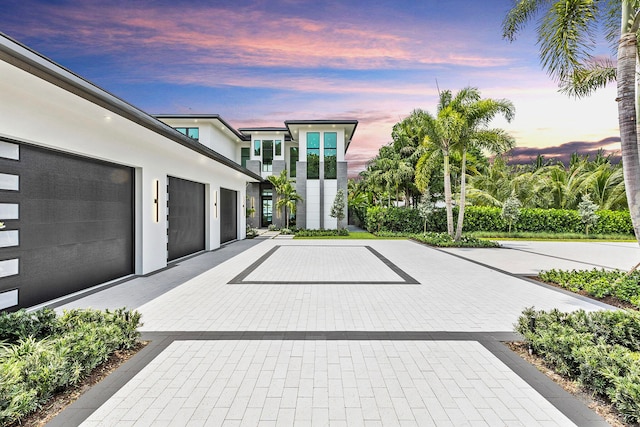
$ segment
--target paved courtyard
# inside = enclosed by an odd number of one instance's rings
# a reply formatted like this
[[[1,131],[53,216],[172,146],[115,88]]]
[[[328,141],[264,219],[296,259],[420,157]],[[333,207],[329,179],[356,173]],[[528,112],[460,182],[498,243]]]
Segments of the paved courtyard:
[[[385,425],[489,425],[606,425],[604,421],[507,349],[500,341],[514,339],[513,324],[524,307],[597,310],[611,307],[524,279],[518,259],[534,255],[548,267],[555,262],[575,262],[587,268],[593,260],[606,261],[607,247],[572,246],[570,260],[565,247],[486,250],[444,251],[403,240],[269,240],[242,242],[179,263],[164,272],[130,281],[61,305],[59,309],[90,306],[99,308],[129,306],[143,314],[143,337],[151,342],[144,350],[55,419],[50,425],[122,426],[131,425],[229,425],[326,425],[330,426]],[[623,245],[625,256],[640,258],[638,248]],[[174,279],[182,273],[184,281]],[[585,248],[583,261],[579,252]]]

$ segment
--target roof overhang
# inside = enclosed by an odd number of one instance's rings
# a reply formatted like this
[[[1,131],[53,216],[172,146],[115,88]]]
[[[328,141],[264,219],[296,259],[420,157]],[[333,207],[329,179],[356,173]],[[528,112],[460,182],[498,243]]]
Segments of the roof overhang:
[[[327,126],[343,128],[345,133],[345,152],[347,151],[358,124],[358,120],[289,120],[284,123],[294,139],[297,139],[298,132],[302,127],[321,126]]]
[[[246,138],[250,140],[252,135],[269,134],[283,134],[286,141],[287,140],[291,140],[291,135],[288,128],[284,127],[255,127],[251,128],[241,128],[237,130],[248,137]]]
[[[251,139],[234,128],[220,116],[216,114],[191,114],[187,115],[171,114],[156,114],[154,117],[161,120],[170,120],[172,119],[184,121],[185,123],[190,121],[196,123],[204,121],[215,122],[219,123],[219,128],[228,134],[241,141],[247,141]]]
[[[105,109],[152,131],[164,137],[226,166],[240,172],[253,180],[263,181],[262,177],[252,172],[213,150],[195,141],[152,116],[83,78],[55,62],[0,32],[0,60],[8,63]]]

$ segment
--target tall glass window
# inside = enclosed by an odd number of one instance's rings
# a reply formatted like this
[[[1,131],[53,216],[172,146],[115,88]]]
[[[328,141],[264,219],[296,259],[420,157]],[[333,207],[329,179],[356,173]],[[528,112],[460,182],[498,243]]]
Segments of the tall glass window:
[[[298,149],[298,147],[290,147],[290,160],[289,158],[290,164],[289,174],[291,178],[297,177],[296,176],[296,169],[297,165],[296,164],[299,158]]]
[[[248,147],[245,147],[241,148],[241,165],[242,167],[246,167],[246,164],[247,162],[250,158],[250,148]]]
[[[275,156],[281,156],[282,154],[282,141],[280,140],[275,140],[274,142],[275,152]]]
[[[262,172],[272,172],[272,166],[274,154],[273,148],[274,144],[273,145],[273,140],[263,140],[263,149]]]
[[[307,179],[319,179],[319,171],[320,149],[320,132],[307,132]]]
[[[337,179],[337,133],[333,132],[324,132],[324,179]]]
[[[261,154],[261,141],[259,140],[254,140],[254,157],[260,158]]]

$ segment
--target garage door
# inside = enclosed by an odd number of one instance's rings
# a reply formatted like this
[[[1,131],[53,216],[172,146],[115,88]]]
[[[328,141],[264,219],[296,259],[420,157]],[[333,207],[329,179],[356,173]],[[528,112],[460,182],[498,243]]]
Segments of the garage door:
[[[169,261],[200,251],[205,250],[205,185],[203,184],[168,176],[167,202],[168,210],[168,241],[167,248]]]
[[[132,168],[7,141],[0,141],[0,218],[7,226],[0,233],[0,308],[13,309],[30,306],[130,274],[134,272],[134,211],[133,207],[134,173]]]
[[[237,239],[237,192],[232,190],[221,188],[220,201],[220,225],[221,243],[225,243]]]

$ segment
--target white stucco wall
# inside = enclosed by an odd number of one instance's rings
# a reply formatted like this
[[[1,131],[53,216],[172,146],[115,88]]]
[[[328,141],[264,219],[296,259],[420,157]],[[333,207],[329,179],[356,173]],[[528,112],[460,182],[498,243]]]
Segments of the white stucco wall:
[[[240,152],[238,148],[240,141],[237,137],[233,136],[229,131],[221,122],[216,119],[200,119],[188,118],[168,119],[162,118],[161,121],[172,127],[195,127],[199,128],[199,142],[202,144],[237,163],[240,163]]]
[[[331,210],[335,197],[337,193],[337,180],[325,180],[324,183],[323,201],[324,205],[323,217],[324,225],[324,229],[337,229],[337,219],[330,216]]]
[[[144,274],[166,267],[166,187],[168,175],[206,184],[208,201],[206,249],[214,249],[220,246],[220,219],[211,213],[211,201],[222,187],[238,191],[238,238],[245,238],[245,220],[244,215],[245,185],[251,178],[174,142],[84,99],[4,62],[0,60],[0,95],[0,135],[15,140],[133,167],[136,171],[135,221],[136,225],[136,274]],[[155,179],[160,182],[159,222],[153,220]]]

